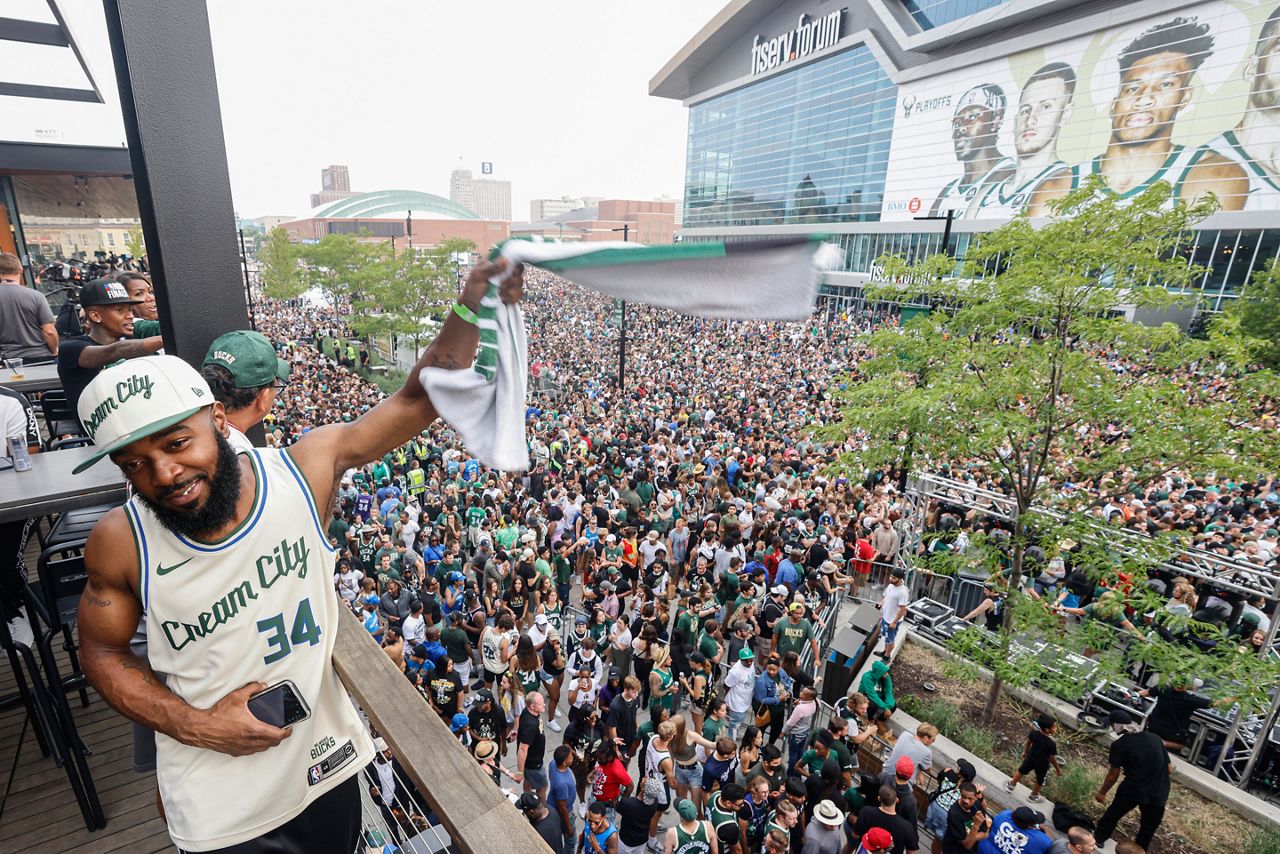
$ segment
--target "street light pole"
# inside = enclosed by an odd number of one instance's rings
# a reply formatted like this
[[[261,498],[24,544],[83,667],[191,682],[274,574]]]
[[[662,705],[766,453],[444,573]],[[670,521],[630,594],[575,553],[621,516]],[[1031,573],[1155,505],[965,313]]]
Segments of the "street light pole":
[[[245,244],[243,228],[238,230],[241,253],[242,264],[248,308],[249,321],[251,329],[256,331],[256,322],[253,298],[248,267],[248,261]]]
[[[626,300],[620,300],[619,341],[618,386],[620,396],[623,391],[624,385],[626,350]],[[622,231],[624,242],[629,242],[629,223],[619,228],[610,229],[615,232]]]
[[[944,221],[945,223],[941,250],[943,254],[950,254],[950,241],[954,216],[954,210],[948,209],[945,216],[935,215],[912,217],[917,221]]]

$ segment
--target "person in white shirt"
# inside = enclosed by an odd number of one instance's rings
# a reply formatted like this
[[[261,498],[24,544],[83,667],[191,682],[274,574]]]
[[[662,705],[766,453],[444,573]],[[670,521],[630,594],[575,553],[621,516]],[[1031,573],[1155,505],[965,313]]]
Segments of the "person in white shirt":
[[[338,571],[334,576],[335,587],[341,596],[348,605],[353,604],[359,592],[364,575],[360,570],[353,568],[349,562],[340,562]]]
[[[424,608],[422,602],[415,600],[411,607],[411,613],[403,620],[401,629],[406,648],[411,649],[418,644],[425,643],[426,619],[423,614]]]
[[[881,635],[886,647],[880,655],[886,660],[890,659],[895,643],[899,627],[905,616],[910,599],[910,592],[905,583],[905,569],[896,566],[891,572],[890,583],[885,589],[881,607]]]
[[[291,370],[289,363],[278,357],[272,344],[262,334],[249,330],[237,330],[222,335],[212,343],[205,357],[201,373],[209,385],[215,399],[223,404],[227,417],[228,441],[237,453],[251,449],[253,445],[245,434],[250,429],[260,423],[274,409],[278,384],[288,380]]]
[[[754,654],[749,646],[744,646],[739,653],[739,660],[731,667],[724,680],[726,691],[725,699],[729,709],[727,735],[736,740],[738,731],[752,705],[756,675],[754,664]]]

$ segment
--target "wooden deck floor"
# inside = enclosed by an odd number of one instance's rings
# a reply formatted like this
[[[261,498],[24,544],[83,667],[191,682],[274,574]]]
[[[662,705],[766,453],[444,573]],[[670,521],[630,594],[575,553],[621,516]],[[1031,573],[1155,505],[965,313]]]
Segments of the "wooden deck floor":
[[[90,706],[83,709],[77,694],[69,697],[81,736],[93,753],[87,760],[107,821],[106,829],[88,833],[64,771],[49,758],[42,757],[31,725],[22,737],[25,711],[21,706],[0,713],[0,794],[13,768],[13,778],[0,820],[0,852],[91,852],[95,854],[118,851],[143,853],[176,851],[156,810],[154,774],[140,774],[132,771],[132,726],[89,690]],[[15,693],[15,682],[7,656],[0,655],[0,697]],[[14,770],[15,753],[19,762]]]

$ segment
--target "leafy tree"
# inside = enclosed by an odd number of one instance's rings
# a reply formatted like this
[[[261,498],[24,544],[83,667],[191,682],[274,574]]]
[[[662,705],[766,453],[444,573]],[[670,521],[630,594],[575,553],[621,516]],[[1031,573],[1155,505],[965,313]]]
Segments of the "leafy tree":
[[[456,297],[456,270],[453,259],[459,253],[468,253],[474,249],[474,244],[464,240],[450,240],[428,250],[406,251],[397,256],[384,256],[364,270],[360,278],[360,295],[354,302],[352,324],[357,333],[365,336],[386,335],[412,339],[416,359],[419,355],[422,341],[433,332],[428,320]]]
[[[141,258],[146,256],[146,251],[143,234],[142,230],[140,226],[132,226],[126,234],[125,241],[126,252],[133,258]]]
[[[1220,321],[1224,325],[1223,331],[1244,336],[1247,340],[1246,346],[1251,356],[1268,369],[1280,371],[1280,264],[1274,259],[1256,272],[1238,299],[1226,311]]]
[[[318,243],[297,247],[298,256],[304,266],[304,290],[316,286],[337,306],[342,300],[356,300],[362,288],[373,286],[375,282],[370,273],[370,268],[389,257],[391,252],[387,244],[380,242],[366,242],[367,232],[359,235],[347,234],[330,234],[323,237]]]
[[[1176,381],[1175,372],[1198,360],[1231,358],[1234,352],[1221,338],[1193,342],[1171,323],[1153,328],[1127,322],[1119,315],[1123,306],[1165,308],[1180,302],[1173,291],[1190,285],[1201,273],[1177,253],[1193,224],[1213,210],[1212,200],[1191,206],[1172,200],[1169,186],[1160,183],[1127,202],[1101,192],[1092,180],[1057,203],[1052,220],[1037,229],[1023,216],[984,236],[952,277],[953,259],[936,256],[914,265],[894,256],[878,260],[895,284],[874,290],[874,298],[893,299],[906,289],[933,299],[942,309],[916,318],[901,329],[881,329],[865,339],[875,356],[859,366],[861,376],[843,392],[843,420],[835,433],[859,435],[843,464],[866,468],[896,465],[914,446],[915,466],[936,469],[945,464],[975,464],[998,475],[1014,506],[1009,540],[975,544],[977,559],[1003,576],[1009,592],[996,659],[1008,662],[1014,615],[1033,612],[1022,604],[1028,547],[1044,541],[1056,522],[1036,518],[1032,508],[1049,497],[1053,484],[1111,476],[1117,493],[1171,471],[1189,469],[1252,477],[1273,469],[1280,454],[1276,435],[1252,429],[1251,395],[1238,394],[1219,399]],[[1013,676],[1016,668],[999,668],[990,689],[985,715],[993,717],[1004,679]],[[1090,572],[1100,577],[1120,571],[1114,555],[1100,549]],[[1276,394],[1276,376],[1259,372],[1248,378],[1253,393]],[[1119,424],[1125,438],[1108,444],[1090,439],[1094,430]],[[1138,574],[1160,558],[1151,553],[1129,559]],[[1057,502],[1063,511],[1081,511],[1085,505]],[[1138,370],[1115,370],[1119,361],[1138,365]]]
[[[300,268],[297,248],[290,242],[287,232],[278,226],[269,233],[259,249],[259,257],[262,267],[262,277],[266,294],[275,299],[291,299],[300,296],[307,288]]]

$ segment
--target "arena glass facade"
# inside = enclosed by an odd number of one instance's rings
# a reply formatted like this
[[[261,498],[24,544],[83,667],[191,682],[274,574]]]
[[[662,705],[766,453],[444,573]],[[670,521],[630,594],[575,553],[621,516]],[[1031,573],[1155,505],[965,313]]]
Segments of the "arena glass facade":
[[[1202,309],[1214,311],[1241,292],[1256,269],[1280,255],[1280,148],[1265,141],[1280,138],[1280,0],[1213,0],[1209,2],[1081,2],[1077,0],[844,0],[735,0],[716,29],[702,32],[651,81],[651,94],[680,99],[689,107],[683,238],[697,240],[815,232],[831,233],[845,251],[845,266],[827,277],[825,292],[858,291],[874,274],[874,259],[890,252],[917,257],[941,250],[941,222],[916,222],[916,217],[954,212],[951,250],[961,258],[974,241],[1020,212],[1041,217],[1050,202],[1092,173],[1100,174],[1108,192],[1126,197],[1162,179],[1185,201],[1213,192],[1222,210],[1201,224],[1184,254],[1207,270],[1197,285]],[[1133,162],[1160,164],[1135,178]]]

